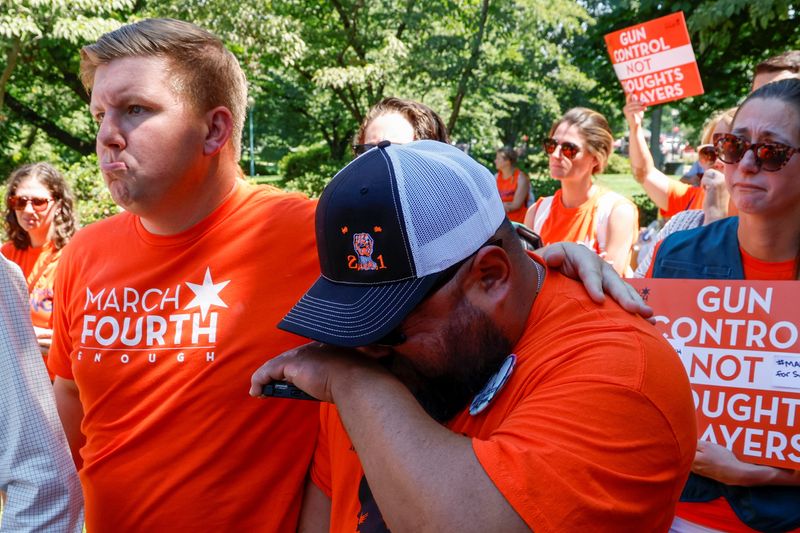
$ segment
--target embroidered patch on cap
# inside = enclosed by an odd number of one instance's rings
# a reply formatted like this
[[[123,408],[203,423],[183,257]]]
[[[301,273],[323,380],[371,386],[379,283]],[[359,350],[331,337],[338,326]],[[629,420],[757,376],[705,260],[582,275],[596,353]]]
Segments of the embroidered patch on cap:
[[[353,234],[353,249],[357,255],[347,255],[348,268],[363,271],[377,270],[387,268],[384,264],[382,255],[376,256],[377,262],[372,257],[374,253],[375,242],[373,237],[369,233],[363,232]],[[375,230],[380,232],[381,228],[376,225]],[[346,228],[343,228],[341,232],[346,233]]]

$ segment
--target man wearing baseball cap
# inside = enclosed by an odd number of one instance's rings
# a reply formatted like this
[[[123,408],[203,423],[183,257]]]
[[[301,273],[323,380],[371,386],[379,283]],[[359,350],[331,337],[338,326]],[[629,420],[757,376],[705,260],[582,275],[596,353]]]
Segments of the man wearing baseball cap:
[[[595,305],[579,284],[546,267],[523,249],[505,215],[490,172],[456,148],[430,140],[400,145],[380,144],[342,169],[323,192],[316,214],[316,237],[322,275],[280,323],[280,328],[320,341],[290,351],[267,362],[252,377],[251,395],[259,397],[265,384],[285,379],[321,401],[321,428],[306,494],[301,527],[313,531],[465,531],[667,530],[693,457],[696,439],[694,410],[687,377],[675,352],[651,325],[609,301]]]

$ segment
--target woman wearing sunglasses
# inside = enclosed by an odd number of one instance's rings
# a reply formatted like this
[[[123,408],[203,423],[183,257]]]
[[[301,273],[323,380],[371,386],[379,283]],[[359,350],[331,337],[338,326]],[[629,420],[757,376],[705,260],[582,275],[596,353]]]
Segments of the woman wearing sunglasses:
[[[719,136],[715,142],[718,157],[724,164],[725,180],[739,214],[699,228],[675,233],[664,240],[657,249],[649,275],[656,278],[735,279],[760,280],[797,280],[800,254],[800,80],[792,79],[767,84],[751,94],[736,113],[730,133]],[[752,531],[746,527],[762,531],[800,531],[800,470],[781,469],[742,462],[724,446],[698,440],[698,449],[690,477],[678,508],[675,530],[695,532],[694,525],[725,531]]]
[[[669,218],[685,210],[702,209],[705,198],[705,191],[701,181],[699,186],[671,179],[657,169],[647,146],[643,126],[643,117],[646,106],[630,96],[623,110],[630,132],[629,156],[634,178],[641,184],[649,198],[656,204],[662,217]],[[715,158],[712,149],[710,132],[718,126],[727,133],[725,126],[730,124],[735,108],[711,117],[705,127],[699,159],[703,172],[713,166]]]
[[[651,241],[651,245],[646,248],[640,248],[637,260],[638,264],[634,274],[635,277],[644,277],[650,266],[655,245],[674,232],[693,228],[714,222],[735,213],[735,208],[731,202],[722,172],[724,163],[717,158],[713,140],[721,135],[729,132],[733,118],[737,108],[732,108],[713,115],[704,126],[702,137],[703,144],[699,147],[699,151],[712,150],[703,157],[706,161],[699,187],[702,197],[702,209],[690,209],[679,212],[672,216]],[[688,189],[688,186],[674,181],[656,169],[649,151],[645,150],[640,156],[646,166],[649,181],[654,183],[661,182],[666,191],[673,183],[675,188]],[[636,121],[641,122],[644,106],[633,100],[626,107],[626,116],[631,113],[637,113]]]
[[[9,178],[6,193],[5,231],[9,239],[0,249],[3,255],[20,266],[27,281],[30,294],[31,316],[42,351],[46,354],[49,349],[52,333],[52,323],[51,319],[53,292],[53,279],[61,251],[76,231],[76,221],[74,216],[72,195],[64,178],[55,168],[46,163],[36,163],[22,166],[14,171]]]
[[[690,186],[699,187],[703,175],[706,170],[713,167],[716,157],[714,148],[712,144],[708,143],[697,146],[697,160],[693,163],[688,171],[681,177],[680,181]]]
[[[621,275],[631,275],[630,263],[631,249],[638,232],[638,220],[636,206],[621,195],[604,189],[593,183],[593,175],[602,172],[612,151],[613,136],[606,120],[601,114],[587,108],[573,108],[553,125],[548,138],[544,140],[544,148],[549,157],[549,165],[551,177],[561,182],[561,188],[552,196],[539,199],[528,211],[525,218],[525,224],[541,236],[545,245],[561,241],[577,242],[585,245],[599,254]]]
[[[683,175],[680,181],[688,185],[697,187],[701,185],[701,180],[706,171],[712,168],[721,169],[721,164],[717,162],[716,153],[713,143],[713,135],[716,133],[728,133],[736,108],[730,109],[712,114],[703,127],[701,138],[701,143],[697,148],[698,158],[692,165],[687,173]],[[639,103],[640,109],[644,111],[644,107]],[[652,161],[652,155],[648,158]]]

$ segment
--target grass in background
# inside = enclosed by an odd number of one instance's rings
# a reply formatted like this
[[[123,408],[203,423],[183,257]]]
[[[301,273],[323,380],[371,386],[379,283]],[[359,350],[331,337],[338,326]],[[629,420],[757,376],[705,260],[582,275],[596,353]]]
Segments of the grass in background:
[[[595,177],[596,183],[604,187],[620,194],[630,199],[634,194],[638,194],[644,192],[642,186],[636,182],[631,174],[600,174]]]

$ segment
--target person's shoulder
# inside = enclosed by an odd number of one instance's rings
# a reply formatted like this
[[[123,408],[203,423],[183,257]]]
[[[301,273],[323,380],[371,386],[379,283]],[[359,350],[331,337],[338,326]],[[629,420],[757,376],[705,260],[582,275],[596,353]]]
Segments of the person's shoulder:
[[[301,193],[284,191],[271,186],[267,187],[251,184],[245,184],[243,192],[245,196],[242,201],[246,207],[247,219],[248,223],[260,227],[271,235],[283,235],[290,236],[289,242],[294,246],[307,247],[315,253],[316,248],[313,244],[315,237],[315,217],[318,200],[309,198]]]
[[[630,224],[635,223],[638,227],[638,222],[637,217],[638,209],[634,203],[626,197],[616,192],[606,189],[602,189],[596,200],[596,204],[599,216],[601,220],[607,220],[609,224],[622,224],[626,227]]]
[[[682,211],[673,216],[662,229],[663,235],[661,238],[665,238],[666,236],[678,231],[684,231],[702,226],[704,221],[705,216],[702,209],[697,209],[695,210],[688,210]]]
[[[697,239],[704,239],[711,235],[720,236],[729,231],[730,227],[738,225],[738,217],[727,217],[706,225],[697,225],[674,231],[663,238],[665,245],[668,241],[671,245],[679,241],[684,242],[693,242]],[[692,222],[698,215],[685,215],[686,218],[683,222]],[[691,212],[696,212],[697,210],[692,210]],[[703,210],[699,210],[701,215]],[[674,216],[671,221],[675,218]]]
[[[544,305],[539,311],[540,320],[544,322],[553,321],[553,335],[559,335],[567,331],[602,331],[612,328],[616,331],[627,330],[646,333],[658,336],[656,330],[650,327],[649,323],[639,316],[626,311],[611,298],[606,298],[603,304],[598,304],[591,299],[582,284],[552,269],[548,269],[546,281],[541,294],[537,301],[541,298]]]
[[[135,232],[134,225],[135,217],[128,212],[123,211],[107,218],[101,219],[84,226],[73,235],[68,244],[61,249],[60,261],[68,261],[71,256],[87,256],[88,249],[104,248],[110,246],[118,246],[128,238],[128,232]]]
[[[313,199],[309,199],[306,195],[298,192],[285,191],[271,185],[264,185],[245,183],[243,186],[243,193],[246,197],[248,202],[252,202],[257,205],[275,212],[287,212],[295,215],[299,215],[307,211],[313,213],[316,208],[317,200]]]
[[[601,305],[591,300],[580,283],[549,269],[545,285],[536,301],[523,339],[525,344],[519,347],[540,363],[550,367],[558,367],[567,374],[618,385],[634,390],[639,390],[649,361],[658,361],[657,366],[667,365],[671,372],[681,370],[679,366],[671,365],[668,360],[676,357],[674,350],[645,319],[627,312],[609,298]]]
[[[620,204],[634,206],[636,205],[628,198],[623,195],[605,187],[600,187],[598,196],[597,197],[599,203],[606,203],[614,207]]]

